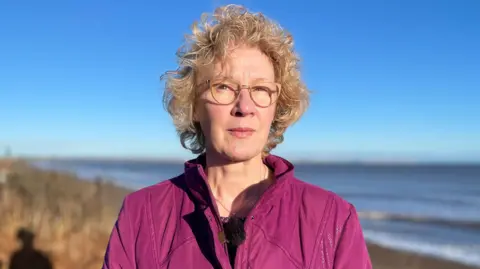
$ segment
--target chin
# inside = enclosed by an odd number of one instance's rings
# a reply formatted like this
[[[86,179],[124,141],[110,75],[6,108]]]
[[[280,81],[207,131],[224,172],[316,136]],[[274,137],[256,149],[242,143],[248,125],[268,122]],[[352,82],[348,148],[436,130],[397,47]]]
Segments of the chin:
[[[230,160],[234,162],[243,162],[248,161],[256,157],[261,154],[262,150],[261,149],[251,148],[250,147],[238,148],[234,147],[234,148],[224,151],[224,155]]]

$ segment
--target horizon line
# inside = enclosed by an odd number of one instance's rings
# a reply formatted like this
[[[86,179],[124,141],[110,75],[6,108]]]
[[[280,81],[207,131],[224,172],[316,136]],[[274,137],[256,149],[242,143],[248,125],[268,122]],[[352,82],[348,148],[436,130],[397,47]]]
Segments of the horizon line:
[[[283,157],[288,161],[297,164],[329,164],[372,165],[475,165],[473,166],[480,165],[480,160],[476,159],[468,160],[463,159],[459,160],[443,160],[439,159],[435,160],[419,159],[396,157],[382,158],[377,157],[375,158],[362,157],[356,158],[339,157],[341,158],[329,158],[323,157],[309,159],[302,157]],[[194,155],[187,157],[183,157],[179,156],[175,157],[149,156],[113,156],[105,155],[101,156],[89,155],[78,156],[70,155],[59,156],[61,155],[37,155],[21,154],[23,155],[3,156],[0,159],[10,158],[29,161],[52,160],[83,161],[104,161],[111,162],[118,161],[141,162],[177,163],[182,164],[188,160],[195,159]]]

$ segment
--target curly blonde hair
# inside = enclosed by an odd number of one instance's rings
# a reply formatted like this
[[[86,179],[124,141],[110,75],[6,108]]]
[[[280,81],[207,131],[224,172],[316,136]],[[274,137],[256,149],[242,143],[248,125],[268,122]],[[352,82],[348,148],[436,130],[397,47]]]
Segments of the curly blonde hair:
[[[274,68],[276,82],[280,83],[281,89],[277,102],[276,114],[272,123],[268,140],[264,148],[263,154],[266,155],[279,144],[283,142],[283,135],[287,128],[300,118],[309,105],[309,92],[300,77],[299,66],[299,59],[293,48],[293,38],[276,23],[270,20],[260,13],[252,13],[242,6],[234,5],[227,5],[216,9],[212,15],[203,14],[200,22],[193,24],[191,34],[186,36],[185,44],[177,51],[179,68],[175,71],[168,71],[160,78],[165,81],[164,104],[173,121],[183,147],[195,154],[199,154],[205,152],[205,137],[198,122],[193,120],[196,91],[196,73],[199,67],[213,62],[225,60],[233,45],[245,45],[259,48],[271,61]]]

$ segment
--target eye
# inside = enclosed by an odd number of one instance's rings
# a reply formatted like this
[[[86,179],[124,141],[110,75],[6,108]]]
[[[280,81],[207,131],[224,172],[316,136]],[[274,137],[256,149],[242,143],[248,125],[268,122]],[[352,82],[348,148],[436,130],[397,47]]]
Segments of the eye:
[[[213,87],[216,91],[220,91],[233,90],[232,86],[229,85],[224,83],[217,83],[219,84],[214,84]]]
[[[255,91],[263,91],[269,93],[271,92],[271,89],[267,88],[269,87],[263,86],[256,86],[252,88]]]

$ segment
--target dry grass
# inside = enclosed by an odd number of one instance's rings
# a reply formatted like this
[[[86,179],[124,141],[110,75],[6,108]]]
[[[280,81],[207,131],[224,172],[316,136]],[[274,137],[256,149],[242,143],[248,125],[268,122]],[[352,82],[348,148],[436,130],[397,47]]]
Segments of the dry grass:
[[[36,235],[35,246],[46,253],[53,262],[55,269],[67,268],[71,269],[80,268],[84,269],[93,268],[100,269],[106,244],[123,198],[130,190],[115,186],[99,179],[94,182],[83,181],[70,174],[39,170],[31,167],[21,162],[16,162],[12,167],[6,183],[0,189],[3,194],[0,201],[0,239],[0,260],[8,264],[9,256],[18,246],[16,236],[17,231],[21,228],[26,228]]]

